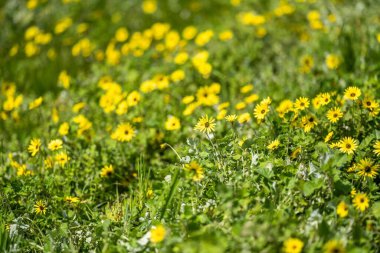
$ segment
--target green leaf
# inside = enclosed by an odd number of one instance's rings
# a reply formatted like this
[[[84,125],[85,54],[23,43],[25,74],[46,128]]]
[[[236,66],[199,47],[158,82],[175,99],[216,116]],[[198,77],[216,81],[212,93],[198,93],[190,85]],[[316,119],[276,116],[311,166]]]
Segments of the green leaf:
[[[309,196],[313,194],[315,190],[316,190],[322,187],[323,186],[323,182],[322,180],[314,179],[313,181],[309,181],[304,183],[302,189],[305,196]]]
[[[375,202],[372,207],[372,213],[376,218],[380,219],[380,202],[378,201],[379,202]]]

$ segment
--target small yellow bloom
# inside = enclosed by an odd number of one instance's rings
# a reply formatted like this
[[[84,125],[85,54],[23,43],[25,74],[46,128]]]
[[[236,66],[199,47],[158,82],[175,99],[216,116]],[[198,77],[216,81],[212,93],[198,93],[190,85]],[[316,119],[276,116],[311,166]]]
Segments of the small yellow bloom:
[[[43,202],[44,201],[39,200],[39,202],[38,200],[34,206],[34,209],[37,214],[45,214],[46,212],[47,207],[46,206]]]
[[[294,238],[290,238],[285,241],[284,242],[283,249],[284,253],[299,253],[302,251],[304,244],[300,239]]]
[[[204,132],[208,134],[214,131],[215,131],[215,119],[211,117],[209,119],[208,115],[205,115],[199,119],[197,124],[196,125],[194,129],[204,133]]]
[[[156,12],[157,10],[157,1],[155,0],[144,0],[142,3],[142,9],[144,13],[148,14],[152,14]]]
[[[280,141],[277,139],[273,141],[267,146],[268,149],[272,151],[278,148],[280,144]]]
[[[69,156],[65,153],[61,152],[61,153],[55,155],[55,161],[59,163],[62,167],[70,160]]]
[[[344,98],[350,100],[356,100],[360,97],[361,93],[361,91],[358,87],[352,86],[346,89],[344,94]]]
[[[150,230],[150,241],[153,243],[158,243],[164,240],[166,235],[166,230],[164,226],[162,225],[158,225],[154,227]]]
[[[369,206],[369,200],[366,194],[364,193],[357,193],[354,198],[353,201],[353,203],[354,207],[362,212],[366,210]]]
[[[328,68],[334,70],[332,69],[336,69],[338,68],[340,64],[340,60],[338,56],[333,54],[330,54],[326,56],[326,64]]]
[[[58,139],[50,141],[48,145],[48,149],[49,149],[53,151],[58,150],[62,148],[62,144],[63,144],[62,140]]]
[[[36,99],[30,103],[29,104],[29,110],[32,110],[38,107],[42,104],[43,100],[43,99],[44,98],[40,97]]]
[[[39,139],[32,139],[29,146],[28,145],[28,150],[31,155],[34,156],[39,152],[41,145],[41,140]]]
[[[346,217],[348,214],[348,208],[347,204],[343,201],[342,201],[338,204],[337,209],[336,211],[338,215],[342,218]]]
[[[181,128],[180,120],[176,117],[172,116],[168,118],[165,123],[165,129],[169,131],[172,131],[177,130]]]
[[[64,198],[65,201],[70,204],[74,204],[79,202],[81,200],[77,197],[68,196]]]

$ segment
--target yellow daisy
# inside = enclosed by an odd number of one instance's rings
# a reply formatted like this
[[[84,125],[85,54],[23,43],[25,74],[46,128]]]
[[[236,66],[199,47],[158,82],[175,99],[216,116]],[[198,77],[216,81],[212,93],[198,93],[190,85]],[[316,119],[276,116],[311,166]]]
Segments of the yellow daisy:
[[[53,150],[51,151],[57,150],[62,148],[62,144],[63,144],[62,140],[58,139],[50,141],[48,145],[48,149]]]
[[[341,108],[335,107],[331,109],[327,112],[327,114],[326,115],[328,119],[331,123],[336,123],[339,119],[343,117],[343,114],[340,109]]]
[[[172,131],[177,130],[181,128],[180,120],[176,117],[172,116],[168,118],[165,123],[165,129],[169,131]]]
[[[356,149],[358,145],[358,141],[350,137],[344,137],[339,143],[339,147],[341,152],[349,154],[353,154]]]
[[[153,243],[158,243],[164,240],[166,235],[166,230],[164,226],[162,225],[158,225],[154,227],[150,230],[150,241]]]
[[[354,198],[353,200],[353,204],[355,208],[363,212],[364,211],[369,207],[369,200],[366,194],[364,193],[357,193]]]
[[[204,115],[206,116],[201,117],[198,121],[194,129],[204,133],[204,132],[208,134],[214,131],[215,131],[215,119],[211,117],[209,119],[208,115]]]
[[[299,253],[302,251],[304,244],[300,239],[296,238],[290,238],[285,241],[284,242],[283,248],[283,252],[288,253]]]
[[[277,139],[273,141],[266,147],[270,150],[274,150],[278,148],[280,144],[280,141]]]
[[[347,216],[348,214],[348,208],[347,204],[343,201],[342,201],[338,204],[336,212],[339,216],[339,217],[343,218]]]
[[[378,174],[377,170],[379,169],[379,165],[375,165],[374,162],[370,159],[368,158],[364,158],[366,159],[361,159],[359,163],[356,167],[358,170],[359,168],[358,175],[368,177],[372,177],[370,178],[376,177],[377,173]]]
[[[107,165],[103,167],[100,173],[100,176],[103,177],[109,177],[114,171],[113,166],[111,165]]]
[[[41,141],[42,140],[34,138],[36,139],[32,139],[29,146],[28,147],[28,152],[31,153],[32,156],[34,156],[39,152],[41,145]]]
[[[337,240],[330,240],[324,245],[323,250],[324,253],[344,253],[346,252],[345,248],[341,242]]]
[[[131,141],[134,136],[135,132],[134,128],[128,123],[124,123],[118,125],[116,130],[112,133],[111,138],[120,142],[127,142]]]
[[[347,88],[346,89],[344,94],[344,98],[350,100],[356,100],[360,97],[361,93],[361,91],[358,87],[352,86]]]
[[[193,161],[188,164],[185,165],[185,170],[191,173],[192,173],[193,177],[191,178],[195,181],[200,181],[204,176],[204,171],[202,167],[195,161]]]
[[[297,99],[293,106],[294,106],[295,109],[300,111],[304,110],[309,107],[310,103],[309,99],[305,97],[301,97]]]
[[[373,146],[373,150],[374,148],[373,152],[378,156],[380,156],[380,141],[376,141],[374,145]]]
[[[38,200],[34,206],[34,209],[37,214],[45,214],[46,212],[47,207],[46,206],[43,202],[44,201],[39,200],[39,202]]]
[[[264,103],[260,103],[255,106],[254,113],[255,118],[259,120],[263,120],[268,112],[269,112],[270,109],[268,105]]]

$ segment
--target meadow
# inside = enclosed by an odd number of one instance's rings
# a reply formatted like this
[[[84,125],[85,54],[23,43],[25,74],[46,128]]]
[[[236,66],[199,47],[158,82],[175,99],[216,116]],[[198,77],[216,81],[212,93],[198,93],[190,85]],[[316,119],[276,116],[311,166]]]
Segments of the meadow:
[[[318,253],[380,253],[380,46],[380,0],[61,0],[3,0],[0,6],[0,252],[161,252],[196,253],[249,252]]]

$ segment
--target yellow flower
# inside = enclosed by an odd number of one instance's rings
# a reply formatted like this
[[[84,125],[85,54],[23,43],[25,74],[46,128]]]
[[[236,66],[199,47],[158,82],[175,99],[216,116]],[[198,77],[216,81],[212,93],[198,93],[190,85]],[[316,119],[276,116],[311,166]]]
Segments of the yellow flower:
[[[331,95],[328,93],[323,93],[321,94],[320,95],[320,101],[321,105],[326,105],[330,103],[331,99]]]
[[[84,102],[81,102],[74,104],[72,108],[72,112],[77,113],[86,106],[86,103]]]
[[[78,203],[80,200],[78,197],[66,196],[64,199],[67,203],[72,204]]]
[[[301,122],[302,120],[302,125],[303,127],[305,132],[310,132],[311,129],[315,127],[318,123],[316,118],[312,115],[308,115],[310,116],[306,116],[302,117]]]
[[[246,112],[247,113],[240,114],[238,117],[238,121],[241,125],[242,124],[251,120],[251,118],[250,114]]]
[[[226,121],[231,122],[233,122],[238,118],[237,115],[233,114],[231,115],[229,115],[225,116]]]
[[[203,86],[205,87],[200,87],[197,91],[196,95],[199,102],[204,105],[209,106],[211,106],[216,104],[219,102],[219,98],[217,94],[214,91],[211,86]]]
[[[336,123],[339,119],[343,117],[343,114],[340,109],[341,108],[335,107],[331,109],[327,112],[327,114],[326,115],[328,119],[331,123]]]
[[[121,27],[116,31],[115,36],[116,41],[121,42],[123,42],[127,40],[129,35],[128,31],[125,27]]]
[[[231,5],[235,6],[239,6],[241,4],[241,0],[230,0]]]
[[[346,89],[344,94],[344,98],[350,100],[356,100],[360,97],[361,93],[361,91],[358,87],[352,86],[347,88]]]
[[[367,97],[362,101],[362,103],[363,107],[367,109],[376,108],[380,107],[379,106],[379,104],[375,101]]]
[[[192,173],[192,179],[195,181],[200,181],[204,176],[204,171],[202,167],[195,161],[193,161],[188,164],[185,165],[185,170],[191,173]]]
[[[222,32],[219,34],[219,39],[222,41],[227,41],[232,39],[234,35],[232,31],[231,30],[227,30]]]
[[[223,109],[218,113],[218,114],[216,118],[217,120],[221,120],[224,119],[227,113],[227,110]]]
[[[66,122],[64,122],[59,126],[58,133],[63,136],[67,135],[69,131],[69,127],[70,127],[68,123]]]
[[[296,159],[301,152],[303,150],[299,147],[297,148],[291,153],[291,157],[292,159]]]
[[[119,124],[116,130],[112,133],[111,138],[120,142],[127,142],[131,141],[135,134],[135,131],[131,124],[127,123],[122,123],[124,124]]]
[[[299,253],[302,251],[304,244],[300,239],[296,238],[290,238],[285,241],[284,240],[283,251],[285,253]]]
[[[366,194],[364,193],[357,193],[354,198],[353,200],[353,204],[355,208],[363,212],[364,211],[369,207],[369,200]]]
[[[29,104],[29,110],[30,110],[34,109],[38,107],[42,104],[43,99],[44,98],[40,97],[36,99],[30,103]]]
[[[323,250],[324,253],[345,253],[346,251],[344,247],[340,241],[336,240],[330,240],[324,245]]]
[[[54,159],[53,161],[52,157],[48,156],[45,160],[44,158],[44,164],[47,169],[49,169],[53,167],[54,165]]]
[[[158,243],[164,240],[166,235],[166,230],[163,225],[158,225],[154,227],[150,230],[150,241],[153,243]]]
[[[199,119],[194,129],[204,133],[204,132],[208,134],[214,131],[215,131],[215,119],[211,117],[209,119],[208,115],[205,115]]]
[[[259,95],[255,94],[253,94],[249,96],[245,98],[244,97],[244,102],[248,103],[246,104],[251,104],[256,101],[259,100]]]
[[[35,43],[31,42],[27,42],[25,45],[24,49],[25,53],[25,54],[27,57],[31,57],[35,55],[39,52],[40,49]]]
[[[55,26],[54,31],[56,34],[60,34],[67,30],[72,24],[73,22],[71,18],[67,17],[64,18],[58,21],[56,25]]]
[[[27,4],[27,8],[31,10],[35,9],[38,5],[38,0],[28,0]]]
[[[329,132],[326,136],[324,140],[325,143],[328,143],[331,139],[334,133],[332,130],[331,132]]]
[[[343,218],[347,216],[348,214],[348,208],[347,204],[343,201],[342,201],[338,204],[336,212],[339,216],[339,217]]]
[[[266,147],[270,150],[274,150],[278,148],[280,144],[280,141],[277,139],[273,141]]]
[[[240,92],[244,94],[249,92],[253,90],[254,86],[252,84],[248,84],[246,85],[242,87],[241,86]]]
[[[50,141],[48,145],[48,149],[53,150],[51,151],[57,150],[62,148],[62,144],[63,144],[62,140],[58,139]]]
[[[373,146],[373,150],[374,148],[373,152],[378,156],[380,156],[380,141],[376,141],[374,145]]]
[[[39,152],[41,145],[41,140],[39,139],[32,139],[29,146],[28,145],[28,150],[31,155],[34,156]]]
[[[310,103],[308,98],[304,97],[299,97],[301,98],[298,98],[294,104],[294,108],[297,110],[301,111],[304,110],[309,107]]]
[[[70,159],[66,153],[62,152],[60,153],[55,155],[55,161],[57,162],[63,167]]]
[[[172,131],[177,130],[181,128],[180,120],[176,117],[172,116],[168,118],[165,123],[165,129],[169,131]]]
[[[186,40],[190,40],[194,38],[196,36],[197,32],[198,32],[196,27],[192,26],[189,26],[185,28],[182,33],[182,37]]]
[[[171,73],[170,77],[172,81],[177,82],[181,81],[185,79],[185,72],[183,70],[179,69],[180,70],[177,70]]]
[[[310,72],[314,65],[313,57],[309,55],[306,55],[302,57],[300,61],[301,63],[300,71],[303,73],[308,73]]]
[[[194,96],[189,95],[191,96],[186,96],[182,99],[182,103],[187,104],[188,104],[194,101]]]
[[[241,110],[245,108],[247,106],[245,102],[240,102],[236,104],[235,107],[236,110]]]
[[[114,170],[112,165],[108,165],[104,166],[101,170],[100,175],[102,177],[109,177],[112,173],[113,175]]]
[[[255,106],[254,113],[255,118],[259,120],[263,120],[268,112],[270,111],[270,109],[268,105],[264,103],[260,103]]]
[[[127,98],[128,104],[128,106],[133,107],[131,106],[136,106],[139,102],[141,98],[141,97],[140,93],[136,91],[132,91],[128,96]]]
[[[189,58],[189,57],[188,53],[184,52],[180,52],[175,56],[174,61],[176,64],[181,65],[185,63],[186,63],[186,62]]]
[[[374,164],[374,163],[371,159],[367,158],[363,159],[361,159],[359,163],[356,167],[358,170],[359,168],[358,175],[372,178],[377,176],[379,167],[379,165]]]
[[[157,1],[155,0],[144,0],[142,3],[142,9],[144,13],[148,14],[152,14],[156,12],[157,8]]]
[[[339,147],[341,152],[349,154],[353,154],[356,149],[358,145],[358,141],[350,137],[345,137],[339,142],[338,147]]]
[[[34,209],[37,214],[45,214],[46,212],[47,207],[46,206],[40,199],[39,202],[38,200],[34,206]]]
[[[338,56],[333,54],[328,54],[326,57],[326,61],[325,59],[326,64],[329,69],[336,69],[338,68],[340,64],[340,60]]]
[[[196,45],[201,46],[203,46],[207,44],[211,39],[214,35],[214,32],[211,30],[209,29],[205,31],[198,34],[195,40]]]

